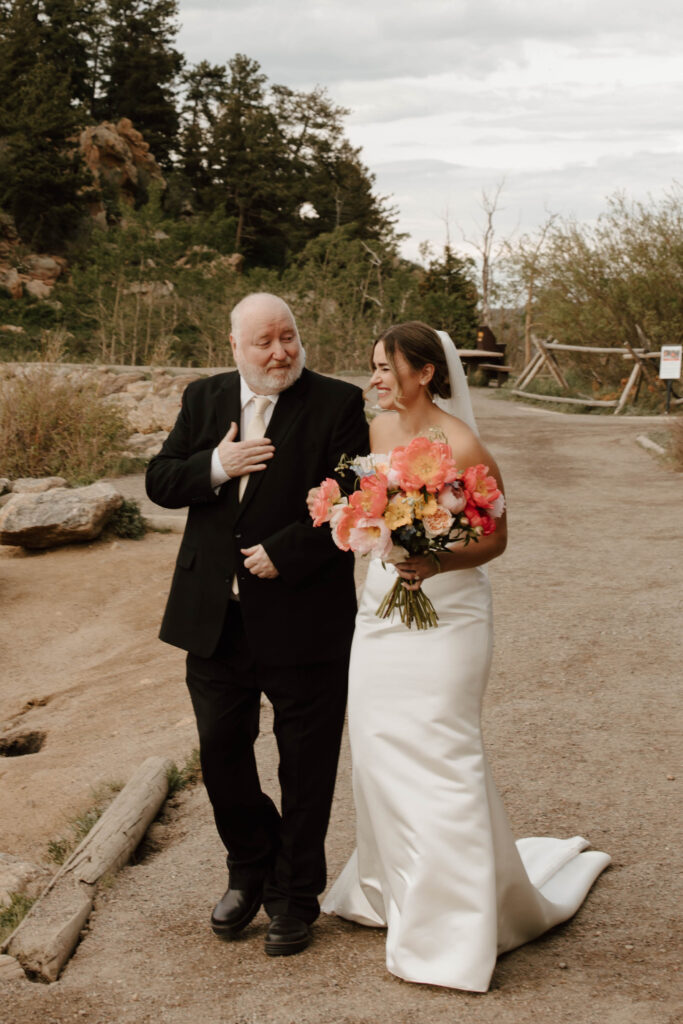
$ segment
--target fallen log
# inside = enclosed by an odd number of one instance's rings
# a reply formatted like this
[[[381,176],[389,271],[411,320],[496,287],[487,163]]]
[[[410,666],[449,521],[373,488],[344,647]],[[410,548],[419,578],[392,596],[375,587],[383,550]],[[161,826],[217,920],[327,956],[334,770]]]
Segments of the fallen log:
[[[150,757],[141,766],[56,875],[19,925],[0,947],[0,953],[6,953],[18,960],[29,977],[46,982],[55,982],[79,940],[80,934],[91,912],[98,882],[103,876],[115,872],[127,862],[156,816],[168,793],[167,774],[173,762],[159,757]]]

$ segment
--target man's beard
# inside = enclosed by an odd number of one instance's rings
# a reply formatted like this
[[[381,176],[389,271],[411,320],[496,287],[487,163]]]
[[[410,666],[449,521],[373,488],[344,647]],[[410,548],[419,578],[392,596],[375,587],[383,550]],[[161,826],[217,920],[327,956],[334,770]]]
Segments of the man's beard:
[[[267,395],[278,394],[292,386],[301,376],[305,363],[305,350],[301,346],[298,353],[288,366],[278,368],[274,367],[268,370],[257,367],[242,359],[238,349],[234,356],[237,368],[241,376],[253,392],[257,394]]]

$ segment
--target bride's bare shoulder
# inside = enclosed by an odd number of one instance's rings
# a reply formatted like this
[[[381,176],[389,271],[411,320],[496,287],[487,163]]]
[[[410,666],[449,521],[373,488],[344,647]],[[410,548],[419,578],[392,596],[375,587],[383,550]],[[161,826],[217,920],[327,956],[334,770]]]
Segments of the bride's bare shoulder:
[[[370,446],[373,451],[387,452],[393,447],[395,443],[392,439],[395,434],[398,421],[398,413],[389,411],[379,413],[373,418],[370,424]]]
[[[456,417],[446,414],[441,424],[456,462],[471,463],[481,461],[482,457],[489,455],[479,438],[465,422]]]

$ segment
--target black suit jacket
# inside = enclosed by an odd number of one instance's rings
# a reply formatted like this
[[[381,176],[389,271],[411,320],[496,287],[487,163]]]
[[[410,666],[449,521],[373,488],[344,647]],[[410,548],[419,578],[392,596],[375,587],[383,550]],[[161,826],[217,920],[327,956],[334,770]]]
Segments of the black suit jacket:
[[[364,454],[370,449],[361,391],[357,387],[304,370],[299,380],[280,395],[266,433],[276,448],[266,470],[251,474],[241,504],[238,499],[238,478],[227,481],[216,495],[210,483],[211,454],[233,421],[240,423],[240,380],[238,372],[220,374],[191,383],[184,392],[180,414],[160,453],[149,462],[146,478],[147,493],[153,502],[168,508],[190,507],[160,634],[161,639],[202,657],[211,657],[221,635],[234,573],[238,572],[241,606],[247,636],[264,663],[288,665],[323,661],[347,654],[352,634],[356,607],[352,555],[336,549],[328,527],[313,528],[304,500],[310,488],[332,475],[341,454]],[[240,549],[261,543],[280,573],[275,580],[260,579],[245,570]]]

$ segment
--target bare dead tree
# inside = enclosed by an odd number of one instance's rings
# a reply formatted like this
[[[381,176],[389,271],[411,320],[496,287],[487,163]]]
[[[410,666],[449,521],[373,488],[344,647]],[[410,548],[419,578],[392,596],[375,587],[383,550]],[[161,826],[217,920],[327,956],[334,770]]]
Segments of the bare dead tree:
[[[508,259],[515,266],[524,290],[524,366],[528,365],[532,357],[532,333],[534,328],[533,317],[533,306],[541,254],[547,238],[558,217],[557,213],[547,213],[545,220],[534,236],[524,235],[513,248],[508,242],[505,247]]]
[[[475,248],[481,257],[481,321],[483,326],[490,326],[491,313],[490,308],[493,285],[493,274],[492,270],[494,261],[493,250],[495,234],[494,219],[499,207],[499,200],[505,181],[503,177],[492,192],[483,191],[480,205],[485,215],[485,222],[481,232],[481,236],[473,239],[463,235],[464,240]]]

